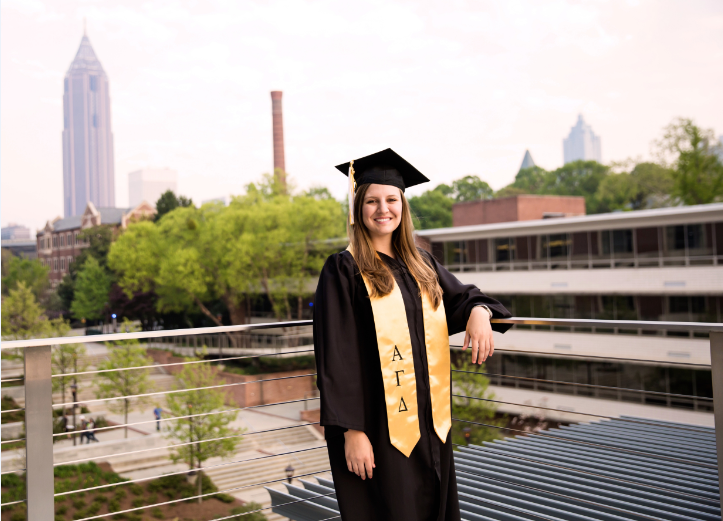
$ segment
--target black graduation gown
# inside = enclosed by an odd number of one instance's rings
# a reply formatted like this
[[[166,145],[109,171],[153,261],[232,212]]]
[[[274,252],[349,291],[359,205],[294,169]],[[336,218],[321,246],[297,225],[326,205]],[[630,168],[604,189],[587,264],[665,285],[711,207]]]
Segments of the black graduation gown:
[[[382,378],[372,308],[364,282],[350,253],[345,251],[329,256],[321,273],[314,302],[314,342],[318,375],[317,383],[321,396],[321,423],[324,427],[333,478],[343,521],[460,521],[456,481],[452,456],[451,432],[444,444],[434,432],[425,346],[422,304],[417,284],[403,263],[380,253],[381,258],[391,268],[404,300],[414,357],[421,438],[408,458],[390,444]],[[426,252],[421,251],[438,273],[450,335],[464,331],[472,308],[479,304],[486,304],[497,318],[512,316],[499,302],[485,295],[475,285],[464,285]],[[345,458],[343,433],[348,429],[364,431],[372,444],[376,465],[372,479],[363,480],[348,470]],[[511,326],[493,324],[493,329],[504,332]]]

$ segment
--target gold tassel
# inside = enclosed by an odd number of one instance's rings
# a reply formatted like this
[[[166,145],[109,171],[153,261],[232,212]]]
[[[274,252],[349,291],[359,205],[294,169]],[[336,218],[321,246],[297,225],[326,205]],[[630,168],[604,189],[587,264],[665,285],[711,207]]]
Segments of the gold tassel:
[[[352,160],[349,167],[348,184],[348,195],[349,217],[349,224],[354,226],[354,200],[356,188],[356,183],[354,177],[354,170],[353,165],[354,161]]]

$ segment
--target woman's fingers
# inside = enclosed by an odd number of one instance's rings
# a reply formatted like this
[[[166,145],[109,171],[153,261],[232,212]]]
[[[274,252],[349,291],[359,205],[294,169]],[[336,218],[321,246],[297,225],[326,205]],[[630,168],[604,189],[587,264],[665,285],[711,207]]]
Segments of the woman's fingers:
[[[489,355],[490,357],[493,355],[495,347],[494,344],[494,336],[492,335],[490,335],[490,350]]]
[[[470,344],[472,348],[472,355],[471,357],[472,363],[476,363],[479,357],[479,341],[476,337],[472,337],[470,343]]]
[[[470,339],[470,336],[468,332],[465,332],[465,335],[462,349],[465,350],[467,349]]]
[[[372,464],[371,459],[367,459],[364,463],[365,467],[366,474],[370,480],[372,477]]]

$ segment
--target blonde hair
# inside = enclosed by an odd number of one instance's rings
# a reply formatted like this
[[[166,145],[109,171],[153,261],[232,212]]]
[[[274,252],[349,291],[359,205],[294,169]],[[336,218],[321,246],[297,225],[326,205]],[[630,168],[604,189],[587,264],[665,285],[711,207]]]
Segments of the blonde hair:
[[[392,292],[394,285],[394,277],[390,270],[377,254],[373,246],[370,233],[363,221],[363,201],[370,184],[365,184],[358,187],[354,201],[354,217],[355,225],[347,227],[349,241],[354,254],[354,258],[361,273],[369,282],[371,286],[371,293],[370,297],[375,298],[386,296]],[[401,222],[392,235],[392,247],[401,260],[405,263],[408,269],[417,282],[421,292],[427,295],[436,310],[442,301],[442,290],[439,284],[437,274],[433,267],[425,260],[416,247],[413,234],[414,228],[411,216],[411,212],[408,202],[401,191],[402,211]]]

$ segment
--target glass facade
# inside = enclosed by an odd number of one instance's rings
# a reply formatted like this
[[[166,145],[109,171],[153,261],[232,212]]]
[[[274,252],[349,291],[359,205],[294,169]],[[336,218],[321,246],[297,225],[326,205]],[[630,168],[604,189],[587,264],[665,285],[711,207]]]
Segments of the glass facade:
[[[700,223],[683,225],[551,234],[458,241],[432,242],[432,253],[451,271],[477,271],[572,269],[714,265],[723,263],[723,223]]]
[[[611,361],[599,361],[505,353],[497,353],[486,362],[486,369],[492,385],[574,395],[652,405],[683,408],[709,412],[713,410],[711,373],[709,369],[696,369],[650,365]],[[662,396],[654,393],[670,393],[677,396]],[[543,382],[537,380],[550,380],[553,382]]]

